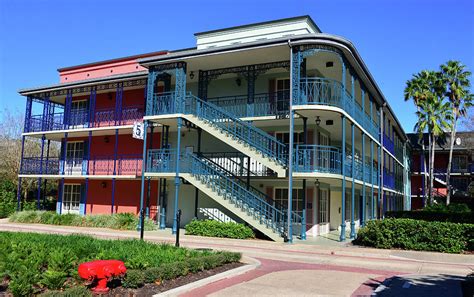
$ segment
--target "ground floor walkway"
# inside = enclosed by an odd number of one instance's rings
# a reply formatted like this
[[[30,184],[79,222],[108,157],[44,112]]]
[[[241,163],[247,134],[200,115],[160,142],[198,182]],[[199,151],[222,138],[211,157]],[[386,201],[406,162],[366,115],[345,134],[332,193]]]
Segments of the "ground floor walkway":
[[[386,279],[393,278],[391,283],[384,282],[389,288],[379,294],[386,296],[409,296],[414,292],[420,297],[420,290],[433,288],[434,283],[445,289],[436,291],[443,296],[461,296],[460,285],[461,278],[474,271],[474,255],[453,255],[437,253],[371,249],[352,246],[350,243],[339,243],[329,239],[310,240],[303,242],[296,241],[292,245],[258,240],[238,240],[210,238],[182,235],[180,242],[184,247],[237,251],[242,253],[246,262],[250,263],[249,268],[238,273],[228,274],[224,278],[209,282],[200,287],[190,286],[184,291],[174,291],[173,295],[188,296],[296,296],[316,296],[320,295],[345,296],[367,296]],[[9,223],[5,220],[0,220],[0,230],[5,231],[53,233],[60,234],[87,234],[102,238],[112,238],[116,239],[135,238],[139,236],[138,232],[91,228]],[[145,232],[145,239],[154,242],[175,242],[170,230]]]

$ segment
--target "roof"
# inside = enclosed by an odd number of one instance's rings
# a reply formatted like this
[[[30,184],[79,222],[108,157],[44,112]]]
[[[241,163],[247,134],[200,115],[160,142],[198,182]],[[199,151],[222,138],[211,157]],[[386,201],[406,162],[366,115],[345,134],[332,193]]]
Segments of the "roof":
[[[153,56],[163,55],[169,52],[166,50],[161,50],[163,51],[159,51],[141,54],[123,57],[106,60],[99,61],[83,64],[66,67],[58,68],[57,71],[60,72],[73,70],[88,67],[101,65],[115,63],[123,61],[138,59]]]
[[[60,83],[44,86],[35,87],[31,88],[25,88],[17,91],[22,95],[28,95],[41,92],[45,92],[52,91],[74,87],[91,85],[104,82],[112,82],[118,80],[134,79],[141,77],[146,78],[149,71],[140,71],[136,72],[122,74],[118,74],[102,77],[76,81],[65,83]]]
[[[456,132],[456,139],[459,138],[462,143],[460,145],[454,144],[454,150],[474,150],[474,131],[467,131],[465,132]],[[413,150],[421,150],[422,148],[421,144],[424,142],[427,147],[429,143],[428,133],[423,133],[423,142],[421,141],[418,133],[408,133],[407,135],[412,145]],[[435,150],[444,151],[449,151],[450,147],[450,133],[446,133],[445,137],[444,139],[440,138],[436,143]]]
[[[323,32],[320,29],[312,19],[309,15],[302,15],[304,16],[299,16],[280,19],[274,20],[255,23],[248,24],[236,26],[213,30],[200,32],[193,34],[196,36],[213,33],[229,31],[237,29],[242,29],[255,26],[265,25],[283,22],[288,21],[292,21],[305,20],[309,21],[311,25],[315,27],[319,32]]]

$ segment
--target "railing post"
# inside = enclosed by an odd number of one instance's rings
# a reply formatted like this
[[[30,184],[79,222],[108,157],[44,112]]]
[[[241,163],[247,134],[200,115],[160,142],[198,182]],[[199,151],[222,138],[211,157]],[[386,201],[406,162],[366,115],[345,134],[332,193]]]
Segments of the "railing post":
[[[362,168],[363,184],[362,189],[363,193],[362,198],[362,214],[360,220],[360,225],[363,226],[365,225],[366,217],[365,219],[366,211],[366,186],[365,167],[366,166],[365,159],[365,136],[364,132],[361,132],[362,136]]]
[[[25,117],[24,128],[24,132],[30,132],[31,123],[32,103],[32,97],[30,96],[28,96],[26,102]]]
[[[174,217],[173,221],[172,234],[176,234],[178,228],[177,224],[178,208],[179,195],[180,183],[180,156],[181,136],[182,118],[178,118],[177,121],[177,140],[176,157],[175,172],[176,170],[175,181],[175,189],[174,210]]]
[[[345,124],[345,116],[343,115],[341,116],[342,134],[342,167],[342,191],[341,195],[342,199],[341,212],[341,225],[340,242],[345,241],[345,231],[346,227],[345,218],[345,201],[346,197],[345,196],[346,180],[345,163],[346,159],[345,146],[346,133]]]
[[[351,165],[352,174],[351,201],[351,222],[350,227],[351,229],[350,234],[350,238],[353,239],[355,238],[355,212],[354,214],[355,208],[354,206],[355,202],[355,146],[354,123],[351,123],[351,139],[352,145],[351,143],[352,149],[352,167]]]
[[[144,120],[144,130],[143,149],[142,160],[141,181],[140,203],[140,221],[139,225],[140,235],[140,239],[143,240],[144,232],[144,219],[145,221],[144,214],[144,193],[145,175],[147,154],[147,146],[146,146],[148,126],[148,121]]]

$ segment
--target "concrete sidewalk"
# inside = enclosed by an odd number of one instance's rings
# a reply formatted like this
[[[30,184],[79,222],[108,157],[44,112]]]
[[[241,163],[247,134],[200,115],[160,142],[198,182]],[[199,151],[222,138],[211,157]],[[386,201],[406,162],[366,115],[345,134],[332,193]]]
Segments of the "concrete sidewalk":
[[[464,276],[474,270],[474,256],[423,252],[362,248],[348,244],[328,245],[309,240],[303,243],[297,241],[293,244],[278,243],[259,240],[237,240],[181,235],[181,246],[193,248],[208,248],[241,252],[245,256],[257,259],[262,262],[261,266],[242,275],[211,283],[199,288],[190,289],[186,296],[205,296],[214,294],[218,296],[231,295],[266,295],[280,296],[290,294],[285,288],[290,288],[293,296],[316,295],[334,295],[341,296],[370,294],[376,285],[386,278],[407,275],[441,275]],[[140,233],[133,231],[123,231],[107,229],[12,223],[0,220],[0,230],[4,231],[67,234],[86,234],[101,238],[117,239],[138,238]],[[174,243],[174,237],[169,230],[145,231],[145,241]]]

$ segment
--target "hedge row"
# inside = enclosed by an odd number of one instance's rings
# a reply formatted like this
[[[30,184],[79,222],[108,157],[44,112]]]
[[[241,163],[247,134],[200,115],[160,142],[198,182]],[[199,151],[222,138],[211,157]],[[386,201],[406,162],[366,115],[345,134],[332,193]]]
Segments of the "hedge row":
[[[254,238],[255,234],[253,233],[252,229],[242,224],[231,222],[220,222],[213,220],[194,220],[185,226],[185,234],[190,235],[194,235],[212,237],[232,238],[237,239],[243,239]]]
[[[464,224],[444,222],[433,222],[409,219],[386,219],[384,220],[369,221],[366,226],[359,229],[356,241],[355,239],[354,244],[384,249],[397,248],[408,250],[414,250],[431,251],[451,253],[460,253],[467,250],[471,251],[474,250],[474,224]]]
[[[224,263],[228,261],[236,261],[240,260],[240,254],[227,252],[200,251],[183,248],[178,248],[165,244],[154,244],[138,240],[101,240],[86,236],[72,235],[66,236],[45,234],[0,232],[0,279],[8,280],[8,291],[15,296],[27,296],[40,293],[46,289],[53,290],[82,286],[82,282],[77,275],[77,270],[80,263],[98,259],[116,259],[124,261],[125,265],[129,271],[154,269],[160,267],[171,267],[183,262],[188,263],[190,271],[194,271],[200,265],[209,260],[208,256],[215,256],[220,262],[216,260],[212,263]],[[134,272],[130,273],[128,284],[133,276]]]
[[[207,270],[221,266],[228,263],[238,262],[242,255],[235,253],[221,253],[206,256],[173,263],[164,264],[159,267],[154,267],[143,270],[129,270],[125,278],[122,283],[124,287],[131,288],[138,288],[147,283],[154,283],[172,279],[192,273]]]
[[[76,214],[65,214],[61,215],[51,211],[23,211],[21,212],[16,212],[9,217],[9,222],[26,223],[34,223],[72,226],[87,227],[108,228],[126,230],[136,230],[138,225],[139,220],[138,217],[131,213],[122,213],[110,215],[91,215],[83,216]],[[145,230],[155,230],[156,228],[152,220],[146,219],[145,222]]]
[[[474,224],[474,214],[470,212],[446,212],[423,210],[417,211],[392,211],[386,212],[385,216],[388,218],[399,218],[419,220],[428,221],[445,222],[458,223],[463,223]]]

